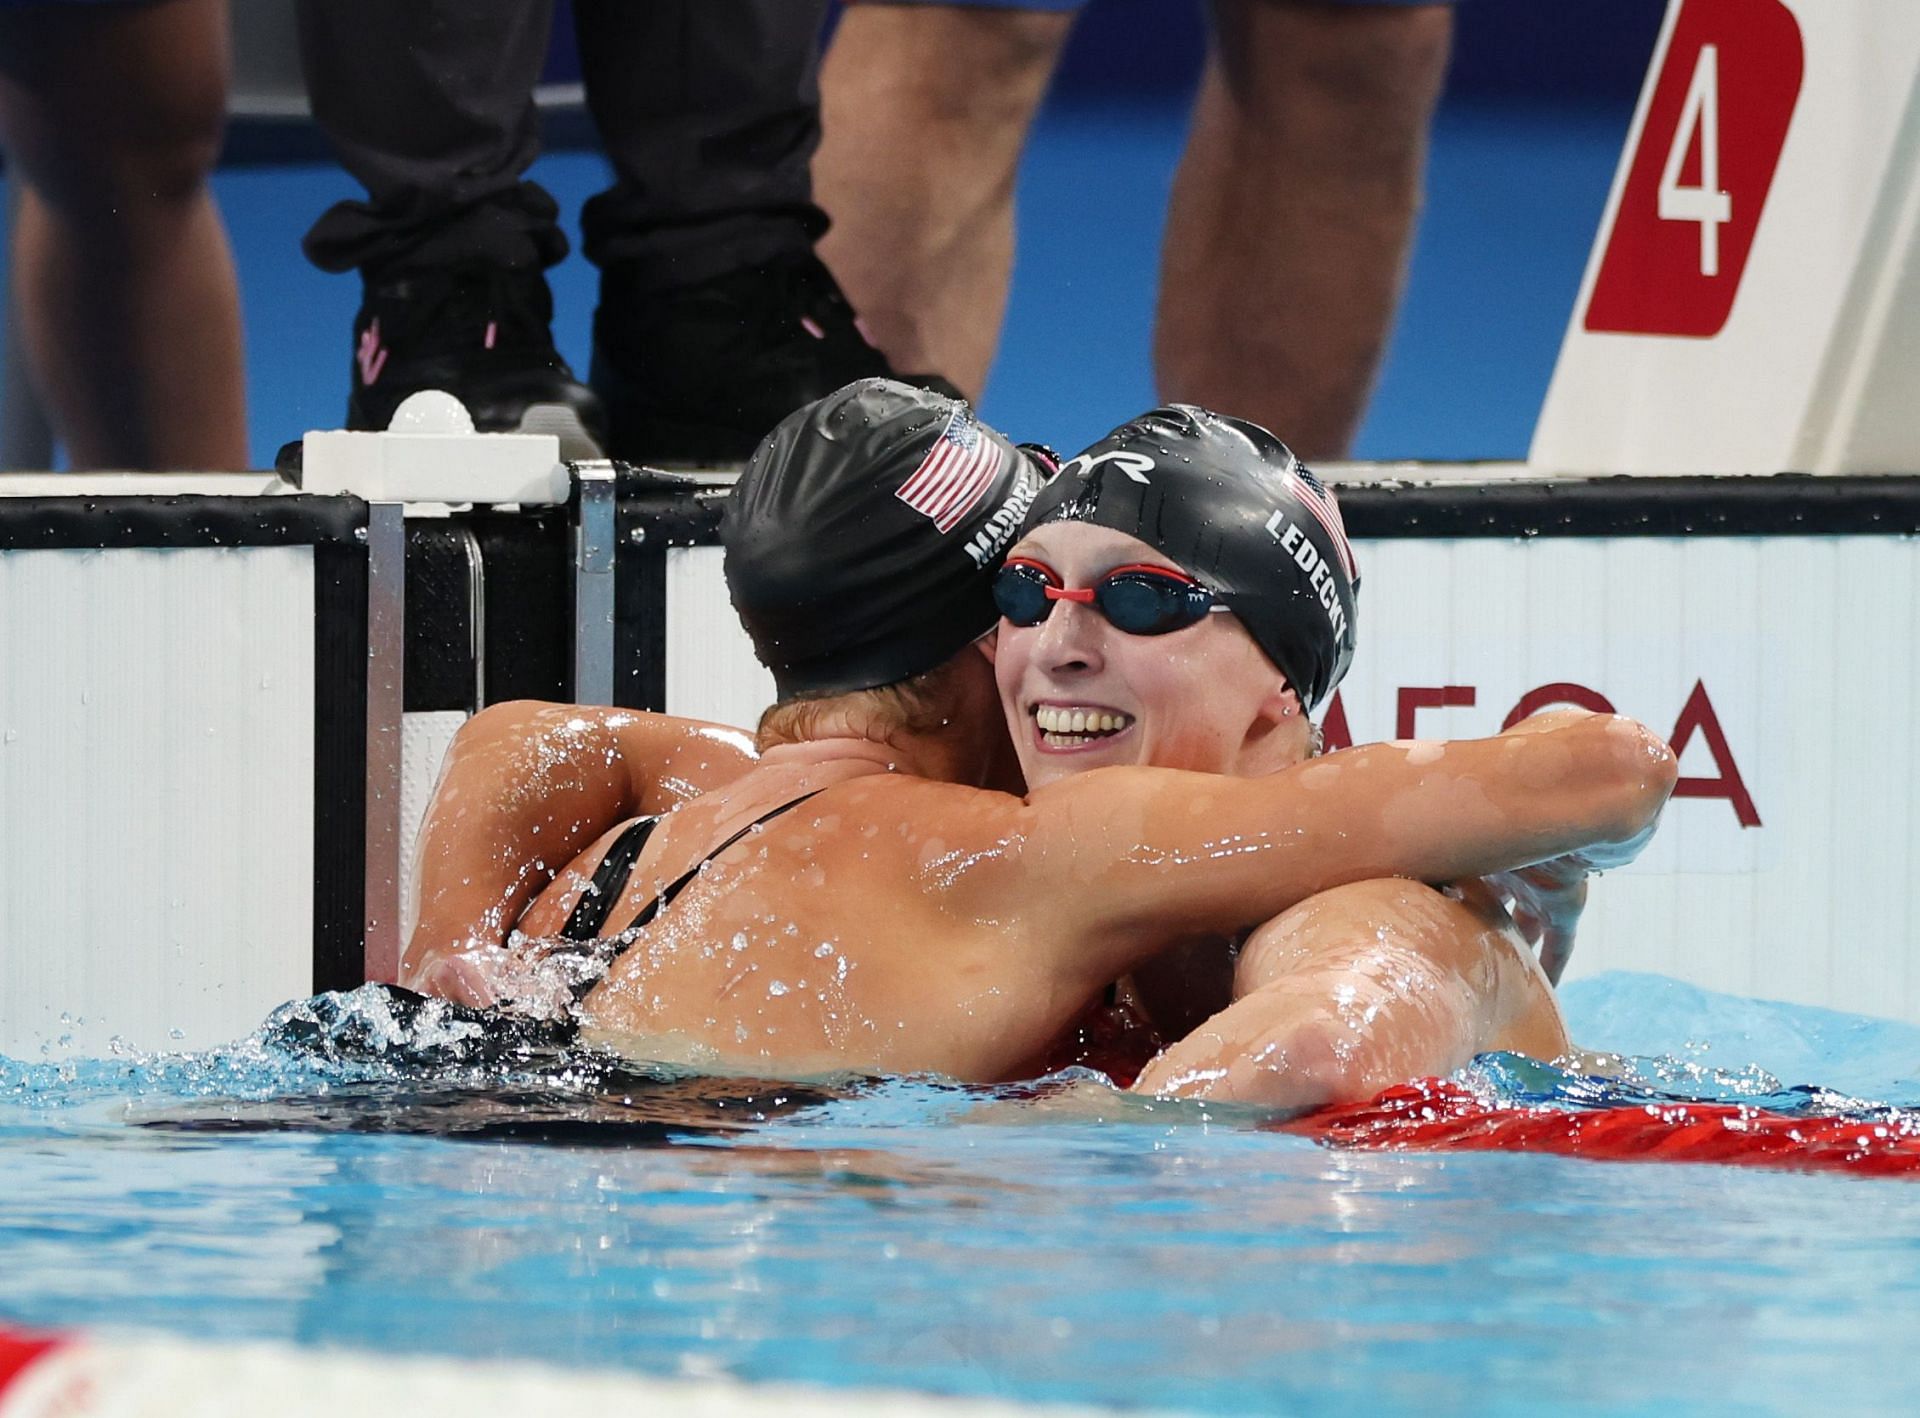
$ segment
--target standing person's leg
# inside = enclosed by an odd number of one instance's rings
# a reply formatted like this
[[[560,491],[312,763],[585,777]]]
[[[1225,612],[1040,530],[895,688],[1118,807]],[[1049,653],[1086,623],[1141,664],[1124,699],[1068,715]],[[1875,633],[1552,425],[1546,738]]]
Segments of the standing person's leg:
[[[248,463],[238,288],[224,227],[207,184],[224,125],[227,72],[225,0],[162,0],[145,6],[0,8],[0,137],[24,189],[13,236],[12,284],[33,378],[75,467],[241,469]]]
[[[1005,312],[1013,256],[1015,176],[1029,129],[1070,31],[1078,1],[1022,7],[870,2],[848,5],[826,59],[822,82],[825,137],[815,168],[821,201],[834,222],[820,248],[882,348],[897,366],[940,370],[971,396],[980,395],[995,353]]]
[[[553,198],[523,175],[538,153],[538,117],[532,95],[546,55],[553,0],[300,0],[299,17],[303,65],[316,119],[345,167],[368,191],[367,201],[340,201],[317,220],[303,244],[308,257],[325,271],[361,271],[365,299],[355,323],[349,427],[383,429],[400,399],[423,387],[444,387],[463,399],[481,429],[515,429],[535,408],[597,428],[600,411],[552,346],[552,299],[543,272],[568,252]]]
[[[1153,1059],[1134,1085],[1136,1092],[1295,1108],[1364,1100],[1394,1082],[1453,1071],[1480,1052],[1503,1049],[1551,1060],[1570,1051],[1565,1027],[1543,971],[1503,908],[1481,889],[1465,901],[1408,880],[1373,880],[1330,890],[1301,903],[1250,936],[1237,965],[1233,1004]]]
[[[1251,419],[1277,430],[1308,460],[1343,456],[1356,430],[1392,323],[1422,190],[1428,125],[1442,85],[1451,38],[1451,7],[1430,3],[1340,3],[1329,0],[1212,0],[1214,32],[1185,154],[1173,185],[1164,248],[1154,355],[1161,394]]]
[[[649,461],[699,462],[740,460],[786,412],[855,378],[892,372],[883,356],[866,340],[844,296],[812,248],[827,222],[813,202],[809,164],[819,140],[818,58],[825,0],[577,0],[576,9],[589,102],[616,171],[615,186],[588,202],[581,221],[586,255],[603,269],[592,381],[609,408],[613,449],[620,456]]]

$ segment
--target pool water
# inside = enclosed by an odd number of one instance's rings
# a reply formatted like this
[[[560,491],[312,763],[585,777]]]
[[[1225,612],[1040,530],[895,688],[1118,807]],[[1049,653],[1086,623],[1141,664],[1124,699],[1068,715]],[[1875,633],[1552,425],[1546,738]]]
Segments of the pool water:
[[[397,1024],[359,996],[296,1006],[247,1040],[213,1053],[59,1063],[0,1060],[0,1321],[601,1365],[660,1375],[716,1375],[1218,1412],[1910,1412],[1920,1405],[1920,1189],[1911,1182],[1722,1167],[1607,1163],[1532,1154],[1339,1151],[1198,1105],[1147,1105],[1071,1075],[1036,1089],[968,1090],[917,1079],[812,1087],[647,1078],[577,1056],[477,1058],[457,1027]],[[1568,987],[1575,1037],[1642,1056],[1621,1088],[1815,1110],[1920,1107],[1920,1028],[1704,993],[1658,978],[1610,975]],[[1579,1083],[1495,1057],[1468,1071],[1471,1085],[1522,1102]]]

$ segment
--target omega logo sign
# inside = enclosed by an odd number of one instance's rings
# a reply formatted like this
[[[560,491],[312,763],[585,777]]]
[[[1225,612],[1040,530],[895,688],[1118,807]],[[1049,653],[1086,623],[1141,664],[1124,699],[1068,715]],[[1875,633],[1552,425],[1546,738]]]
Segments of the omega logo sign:
[[[1674,798],[1718,799],[1727,803],[1742,828],[1761,827],[1762,821],[1703,681],[1696,680],[1665,737],[1678,757],[1698,737],[1715,765],[1713,776],[1680,776],[1674,792]],[[1476,706],[1479,691],[1471,685],[1400,686],[1396,695],[1394,738],[1408,739],[1422,736],[1418,721],[1421,710]],[[1553,682],[1527,691],[1511,708],[1499,726],[1503,730],[1546,708],[1569,705],[1606,713],[1618,712],[1612,702],[1597,690],[1573,682]],[[1341,691],[1336,691],[1328,706],[1322,727],[1327,751],[1350,747],[1355,743]]]

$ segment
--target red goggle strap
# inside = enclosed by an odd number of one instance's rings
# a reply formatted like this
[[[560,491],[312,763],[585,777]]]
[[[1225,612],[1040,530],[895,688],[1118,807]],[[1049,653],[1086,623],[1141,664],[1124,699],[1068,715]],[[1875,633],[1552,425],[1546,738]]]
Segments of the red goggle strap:
[[[1030,558],[1014,557],[1005,562],[1006,569],[1025,568],[1039,573],[1044,582],[1043,593],[1048,600],[1091,604],[1095,598],[1095,587],[1070,589],[1063,586],[1056,572],[1046,564]],[[1131,563],[1113,567],[1100,578],[1101,583],[1123,575],[1136,574],[1171,581],[1186,587],[1197,587],[1201,584],[1195,579],[1171,568],[1146,563]]]

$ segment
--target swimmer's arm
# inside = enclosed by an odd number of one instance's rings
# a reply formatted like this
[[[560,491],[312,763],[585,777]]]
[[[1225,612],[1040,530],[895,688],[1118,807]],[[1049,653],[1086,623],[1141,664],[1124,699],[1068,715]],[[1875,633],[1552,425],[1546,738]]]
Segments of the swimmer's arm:
[[[749,738],[738,730],[699,721],[604,707],[545,704],[528,701],[491,706],[469,720],[455,736],[423,826],[417,858],[419,917],[402,957],[401,982],[415,984],[434,963],[456,953],[499,947],[527,902],[585,847],[621,820],[662,810],[735,777],[753,762]]]
[[[1488,876],[1579,851],[1610,862],[1646,840],[1673,785],[1676,765],[1667,746],[1642,726],[1622,718],[1571,710],[1551,725],[1483,740],[1371,745],[1260,778],[1236,779],[1151,768],[1098,769],[1051,785],[1030,797],[1022,824],[1024,888],[1051,902],[1053,938],[1090,975],[1109,979],[1170,940],[1206,930],[1226,934],[1269,919],[1309,896],[1341,884],[1391,875],[1432,882]]]
[[[1649,823],[1644,833],[1626,843],[1592,848],[1481,879],[1481,883],[1511,909],[1513,920],[1528,943],[1537,949],[1542,967],[1551,983],[1558,984],[1571,957],[1578,925],[1588,900],[1588,874],[1610,866],[1622,865],[1636,857],[1650,839],[1655,823]],[[1507,732],[1518,735],[1552,731],[1584,711],[1553,710],[1527,718]]]

